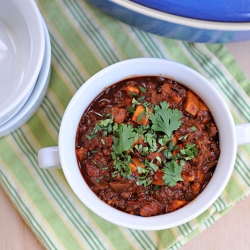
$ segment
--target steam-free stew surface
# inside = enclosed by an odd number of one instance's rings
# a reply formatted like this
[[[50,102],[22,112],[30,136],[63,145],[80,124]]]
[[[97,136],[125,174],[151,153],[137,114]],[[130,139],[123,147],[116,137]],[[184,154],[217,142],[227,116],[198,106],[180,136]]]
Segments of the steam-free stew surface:
[[[161,77],[149,76],[128,79],[115,84],[104,90],[90,105],[81,118],[76,137],[76,154],[81,172],[83,177],[93,192],[106,203],[115,208],[131,214],[148,217],[171,212],[186,205],[201,193],[211,178],[216,167],[220,153],[218,138],[218,132],[212,116],[208,108],[196,94],[182,85],[172,80]]]

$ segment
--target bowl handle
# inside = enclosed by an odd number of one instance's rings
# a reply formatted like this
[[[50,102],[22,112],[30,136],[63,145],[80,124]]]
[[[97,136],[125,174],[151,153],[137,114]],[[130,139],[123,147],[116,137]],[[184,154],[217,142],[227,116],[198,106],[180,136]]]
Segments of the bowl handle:
[[[38,161],[40,168],[46,169],[57,168],[61,168],[61,164],[59,156],[59,151],[57,146],[53,147],[49,147],[40,149],[38,153]]]
[[[237,143],[238,147],[240,145],[249,144],[250,142],[250,123],[245,123],[247,124],[239,124],[235,125],[236,131]]]

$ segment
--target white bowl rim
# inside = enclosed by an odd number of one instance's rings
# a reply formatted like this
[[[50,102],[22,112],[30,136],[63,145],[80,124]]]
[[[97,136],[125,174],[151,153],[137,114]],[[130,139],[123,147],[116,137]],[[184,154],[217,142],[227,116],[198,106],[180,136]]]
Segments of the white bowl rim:
[[[233,170],[236,154],[237,147],[235,127],[231,114],[227,105],[223,99],[209,81],[200,74],[192,69],[180,63],[171,61],[166,59],[152,58],[135,58],[116,63],[100,71],[90,78],[76,93],[71,100],[64,114],[61,125],[59,135],[59,154],[64,174],[69,184],[74,192],[81,201],[94,212],[101,217],[117,225],[138,230],[161,230],[178,226],[193,219],[209,208],[222,192],[228,182]],[[100,77],[109,72],[112,66],[113,72],[118,72],[119,66],[128,64],[133,61],[141,63],[145,60],[151,60],[151,65],[155,63],[159,60],[168,61],[172,64],[179,65],[185,69],[184,73],[191,72],[203,82],[205,87],[209,84],[210,93],[213,98],[219,101],[216,105],[222,106],[221,111],[223,111],[223,123],[226,123],[228,127],[223,133],[223,138],[229,138],[227,133],[230,133],[230,143],[224,141],[223,145],[224,149],[223,157],[219,161],[218,166],[226,166],[227,171],[222,167],[215,169],[219,174],[213,176],[208,185],[195,200],[198,208],[194,213],[193,209],[196,205],[192,202],[183,208],[171,213],[147,218],[128,214],[111,207],[99,199],[89,188],[82,177],[76,160],[75,151],[75,136],[72,138],[73,131],[75,133],[80,119],[79,113],[82,112],[82,107],[77,110],[73,107],[83,101],[81,95],[87,89]],[[79,119],[77,125],[73,122],[70,113],[78,113]],[[204,196],[209,196],[209,201],[204,205]],[[178,221],[174,221],[172,215],[178,217]],[[219,188],[212,184],[220,182]],[[232,158],[228,161],[228,154]],[[73,159],[68,156],[73,154]],[[225,176],[221,181],[221,175]],[[78,190],[79,184],[82,189]],[[130,222],[133,216],[133,223]],[[67,122],[68,118],[71,122]],[[98,208],[102,205],[102,209]],[[217,109],[217,106],[212,109]],[[165,224],[167,220],[168,225]]]
[[[33,72],[28,83],[21,93],[16,93],[12,95],[10,99],[6,101],[3,106],[3,110],[0,111],[0,118],[7,116],[8,114],[9,113],[17,107],[17,105],[21,104],[24,99],[30,94],[36,83],[37,78],[41,69],[42,64],[43,62],[45,50],[45,37],[44,28],[42,20],[42,17],[38,8],[35,2],[36,1],[30,0],[12,0],[16,6],[23,5],[27,6],[30,8],[29,13],[29,19],[31,19],[33,23],[36,27],[36,31],[35,33],[36,39],[41,43],[37,44],[32,43],[32,54],[35,50],[36,55],[37,53],[36,59],[37,57],[36,64],[31,72]],[[8,120],[9,115],[6,119]],[[32,66],[32,63],[28,63],[31,64]],[[26,18],[26,16],[23,17]]]
[[[196,28],[207,29],[207,30],[240,31],[250,30],[250,22],[222,22],[208,21],[196,19],[188,18],[171,14],[170,14],[163,12],[132,2],[128,0],[110,0],[110,1],[115,3],[126,8],[141,14],[158,19],[160,20],[191,27]]]

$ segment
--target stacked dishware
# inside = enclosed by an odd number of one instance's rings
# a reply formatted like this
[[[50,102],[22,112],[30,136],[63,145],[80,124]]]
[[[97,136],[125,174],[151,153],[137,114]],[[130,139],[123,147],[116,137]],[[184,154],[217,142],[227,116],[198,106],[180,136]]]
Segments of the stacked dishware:
[[[166,0],[87,0],[92,4],[104,12],[128,24],[148,32],[175,39],[193,42],[214,43],[222,43],[243,41],[250,39],[250,6],[249,1],[240,1],[234,0],[230,1],[224,0],[220,1],[212,0],[209,1],[205,0],[196,1],[184,0],[180,1]]]
[[[47,90],[50,78],[51,52],[49,34],[45,23],[34,0],[0,0],[0,137],[12,132],[24,124],[35,112],[41,103]]]

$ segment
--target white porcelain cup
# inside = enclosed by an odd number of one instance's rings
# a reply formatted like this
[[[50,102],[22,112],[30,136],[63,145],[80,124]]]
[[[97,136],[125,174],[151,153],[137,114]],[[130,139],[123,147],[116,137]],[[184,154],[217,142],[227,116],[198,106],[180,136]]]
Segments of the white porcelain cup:
[[[223,190],[228,182],[234,167],[236,155],[237,145],[250,142],[250,124],[235,125],[228,107],[222,97],[212,84],[197,72],[190,68],[179,63],[163,59],[151,58],[138,58],[120,62],[110,66],[102,70],[89,79],[76,93],[71,100],[64,114],[60,128],[58,147],[44,148],[40,150],[38,155],[40,168],[62,167],[63,171],[70,186],[79,199],[94,212],[103,218],[115,224],[129,228],[143,230],[157,230],[170,228],[184,223],[194,218],[203,212],[216,200]],[[80,172],[77,161],[75,151],[75,144],[77,128],[82,115],[94,98],[105,88],[123,79],[135,76],[146,76],[155,75],[171,78],[193,90],[208,106],[213,116],[219,131],[219,140],[221,152],[218,164],[212,178],[207,186],[199,196],[189,204],[178,210],[168,214],[155,216],[146,218],[128,214],[111,207],[98,198],[90,189],[84,180]]]

